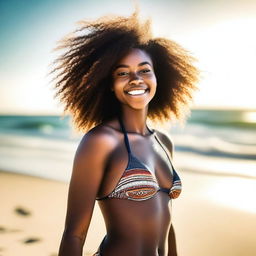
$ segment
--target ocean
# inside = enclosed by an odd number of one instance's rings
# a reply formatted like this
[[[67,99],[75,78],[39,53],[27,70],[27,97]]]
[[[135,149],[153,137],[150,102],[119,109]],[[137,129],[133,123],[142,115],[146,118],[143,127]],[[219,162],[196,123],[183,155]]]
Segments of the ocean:
[[[222,110],[194,109],[183,128],[178,125],[170,125],[167,131],[172,139],[175,147],[174,160],[174,165],[178,167],[180,171],[198,172],[202,174],[223,175],[256,178],[256,110]],[[21,173],[35,176],[68,182],[70,178],[73,158],[82,134],[76,134],[71,127],[71,122],[70,117],[61,118],[60,116],[32,116],[10,115],[2,115],[0,118],[0,170]]]

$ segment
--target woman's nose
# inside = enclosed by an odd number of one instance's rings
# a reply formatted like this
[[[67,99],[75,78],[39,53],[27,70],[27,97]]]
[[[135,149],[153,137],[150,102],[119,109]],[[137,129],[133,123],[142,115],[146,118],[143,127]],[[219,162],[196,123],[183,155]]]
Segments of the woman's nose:
[[[137,85],[143,82],[141,78],[135,73],[132,73],[131,76],[129,83],[129,84],[133,84]]]

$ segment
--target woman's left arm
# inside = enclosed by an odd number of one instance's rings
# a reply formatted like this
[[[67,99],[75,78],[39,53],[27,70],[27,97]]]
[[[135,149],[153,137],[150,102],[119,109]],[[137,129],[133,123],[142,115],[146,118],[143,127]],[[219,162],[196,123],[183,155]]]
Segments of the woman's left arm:
[[[168,236],[168,254],[166,255],[171,256],[177,256],[176,238],[175,235],[174,229],[172,224],[171,224]]]
[[[175,233],[172,223],[170,226],[168,237],[168,256],[177,256],[177,251],[176,240]],[[173,145],[169,137],[165,134],[161,132],[158,132],[157,134],[161,141],[167,149],[171,159],[172,159],[173,155]]]

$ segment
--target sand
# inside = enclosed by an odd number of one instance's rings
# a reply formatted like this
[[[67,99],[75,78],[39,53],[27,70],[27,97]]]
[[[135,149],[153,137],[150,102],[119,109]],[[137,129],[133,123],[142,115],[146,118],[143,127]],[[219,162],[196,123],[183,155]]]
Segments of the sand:
[[[183,171],[180,175],[183,181],[184,189],[181,197],[173,201],[173,221],[176,232],[179,256],[256,256],[256,250],[256,180],[237,177],[229,177]],[[0,196],[1,200],[0,217],[0,256],[56,256],[63,230],[65,216],[68,187],[67,183],[60,182],[23,175],[4,172],[0,172]],[[92,221],[84,249],[84,255],[91,255],[96,249],[105,233],[104,224],[98,206],[96,205]]]

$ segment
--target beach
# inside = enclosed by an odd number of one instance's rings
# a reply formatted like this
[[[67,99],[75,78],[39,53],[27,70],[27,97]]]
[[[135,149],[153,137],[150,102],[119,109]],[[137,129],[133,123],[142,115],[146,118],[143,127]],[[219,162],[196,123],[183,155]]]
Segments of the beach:
[[[256,111],[238,110],[221,111],[213,110],[194,110],[184,129],[170,125],[167,129],[174,144],[174,157],[172,162],[183,183],[183,190],[181,195],[178,199],[172,200],[172,218],[177,240],[178,256],[256,256],[256,145],[256,123],[254,119]],[[56,256],[64,228],[68,190],[68,184],[71,176],[72,164],[76,149],[82,136],[73,132],[70,125],[70,118],[61,119],[60,116],[37,116],[1,115],[0,120],[0,231],[0,256]],[[104,222],[96,202],[91,223],[84,248],[84,255],[91,256],[97,249],[105,233]]]
[[[184,190],[180,198],[172,201],[172,221],[175,229],[179,256],[254,256],[256,252],[256,223],[255,219],[256,215],[254,197],[256,193],[255,180],[247,178],[221,176],[210,174],[202,174],[184,171],[180,173],[182,178]],[[64,226],[68,188],[68,183],[25,175],[6,172],[0,172],[0,192],[1,198],[0,231],[0,256],[56,256]],[[92,255],[95,251],[105,233],[104,223],[99,209],[96,203],[92,220],[84,248],[84,255]],[[239,195],[236,206],[225,204],[225,202],[217,200],[222,193],[224,197]],[[237,180],[241,185],[242,190],[238,193],[227,185],[222,187],[218,184],[232,184]],[[249,200],[248,210],[244,208],[243,195],[245,200]],[[243,192],[243,186],[248,188]],[[252,191],[248,196],[248,190]],[[217,198],[213,198],[214,193]],[[238,203],[242,204],[240,208]]]

